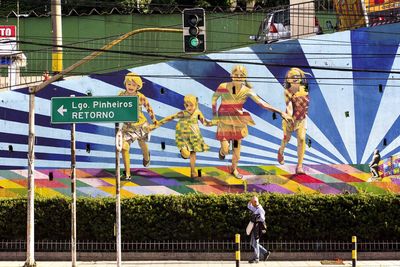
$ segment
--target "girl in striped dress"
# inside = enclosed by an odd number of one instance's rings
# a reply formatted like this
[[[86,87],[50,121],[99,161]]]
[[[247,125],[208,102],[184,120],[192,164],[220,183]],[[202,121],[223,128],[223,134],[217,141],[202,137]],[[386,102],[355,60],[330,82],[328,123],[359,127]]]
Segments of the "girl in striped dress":
[[[247,71],[245,67],[241,65],[237,65],[233,67],[231,74],[232,81],[227,83],[220,84],[212,97],[212,110],[215,118],[218,122],[216,138],[220,141],[221,147],[219,153],[219,157],[222,161],[229,152],[229,146],[230,142],[233,143],[233,150],[231,170],[231,174],[235,177],[240,179],[244,177],[237,171],[238,162],[240,158],[241,144],[241,140],[248,135],[247,125],[256,125],[249,113],[243,110],[243,106],[249,97],[257,104],[263,108],[281,115],[283,119],[288,120],[292,118],[285,113],[273,107],[262,99],[251,89],[251,85],[247,81]],[[220,97],[222,99],[217,112],[217,102]]]

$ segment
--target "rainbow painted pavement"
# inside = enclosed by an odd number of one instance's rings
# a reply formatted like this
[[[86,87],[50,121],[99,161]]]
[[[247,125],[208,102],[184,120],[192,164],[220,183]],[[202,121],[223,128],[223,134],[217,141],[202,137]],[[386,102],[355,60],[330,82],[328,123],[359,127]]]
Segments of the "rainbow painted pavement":
[[[166,168],[140,168],[132,170],[135,178],[131,181],[121,181],[121,197],[131,197],[137,195],[166,194],[186,194],[190,193],[211,194],[252,192],[265,192],[291,194],[298,193],[307,193],[336,194],[347,193],[370,192],[378,194],[394,193],[400,194],[400,176],[396,175],[385,177],[377,181],[370,181],[371,176],[368,165],[311,165],[305,166],[306,175],[293,175],[295,165],[275,166],[269,166],[241,167],[240,172],[245,175],[243,180],[237,179],[230,175],[227,167],[207,167],[199,168],[202,177],[196,178],[190,178],[190,168],[186,167]],[[106,197],[115,195],[115,183],[114,170],[100,169],[78,169],[77,174],[77,196]],[[71,191],[70,169],[47,169],[45,170],[35,170],[35,194],[46,197],[69,196]],[[18,197],[27,195],[27,170],[0,170],[0,197]]]

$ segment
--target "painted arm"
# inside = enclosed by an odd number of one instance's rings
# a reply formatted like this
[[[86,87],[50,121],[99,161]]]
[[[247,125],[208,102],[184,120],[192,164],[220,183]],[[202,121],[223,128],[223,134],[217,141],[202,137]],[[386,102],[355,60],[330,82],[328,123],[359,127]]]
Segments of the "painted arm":
[[[213,120],[210,121],[205,118],[201,111],[199,111],[197,117],[198,115],[198,120],[205,126],[216,126],[217,124],[217,122]]]
[[[286,113],[291,116],[293,115],[293,104],[291,100],[292,96],[292,95],[289,90],[285,89],[284,95],[285,99],[286,107]]]
[[[217,101],[221,95],[221,89],[220,91],[221,86],[221,84],[217,89],[215,93],[213,94],[212,99],[212,112],[213,116],[216,116],[217,112]]]
[[[181,111],[177,113],[166,117],[159,121],[158,122],[157,127],[159,127],[165,124],[166,124],[166,123],[178,118],[182,118],[184,115],[183,111]]]
[[[140,103],[140,105],[144,106],[146,109],[152,121],[156,126],[158,122],[157,120],[156,120],[154,112],[149,102],[145,96],[141,94],[139,97]]]
[[[269,104],[260,97],[254,92],[251,89],[248,94],[249,97],[256,103],[263,108],[268,110],[272,112],[278,113],[281,117],[287,121],[293,121],[292,117],[284,112],[283,112]]]

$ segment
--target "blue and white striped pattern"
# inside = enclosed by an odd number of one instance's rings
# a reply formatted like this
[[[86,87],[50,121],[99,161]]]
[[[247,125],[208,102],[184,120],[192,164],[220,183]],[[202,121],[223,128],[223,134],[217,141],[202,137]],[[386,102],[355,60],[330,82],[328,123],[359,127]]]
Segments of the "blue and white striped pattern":
[[[239,62],[247,67],[250,82],[257,93],[268,102],[281,110],[285,109],[282,84],[285,74],[290,67],[299,67],[311,74],[309,78],[310,102],[307,136],[312,145],[306,149],[305,164],[356,164],[368,162],[375,148],[380,149],[383,159],[400,152],[400,88],[398,80],[400,76],[400,59],[398,55],[400,36],[400,23],[318,36],[300,40],[293,40],[266,45],[259,45],[198,57],[214,61],[174,61],[144,66],[102,75],[69,78],[55,83],[39,93],[36,98],[36,142],[35,151],[37,168],[68,168],[70,164],[70,125],[51,125],[50,120],[50,99],[55,96],[84,95],[90,90],[94,96],[116,95],[123,87],[124,76],[130,70],[142,75],[144,83],[142,93],[146,95],[158,119],[175,113],[183,108],[183,96],[194,93],[199,99],[200,107],[206,118],[211,119],[211,98],[219,83],[230,80],[230,70],[235,63],[218,62],[219,59]],[[27,168],[28,103],[29,97],[27,89],[0,93],[0,169]],[[253,115],[256,126],[249,128],[249,135],[243,142],[240,165],[277,165],[276,155],[282,138],[281,118],[273,119],[271,112],[264,110],[249,99],[244,107]],[[114,124],[77,124],[77,154],[78,168],[111,168],[115,167],[114,136]],[[171,122],[152,132],[149,147],[151,151],[151,167],[188,166],[189,162],[181,158],[175,144],[175,122]],[[230,157],[223,161],[218,160],[219,142],[215,140],[216,127],[201,127],[205,142],[210,145],[211,151],[197,154],[197,166],[212,166],[227,165]],[[294,165],[297,161],[296,139],[294,135],[285,152],[285,162]],[[133,167],[141,165],[142,159],[141,152],[135,142],[131,151]],[[160,149],[163,141],[166,145],[165,150]],[[384,91],[379,92],[379,83]],[[85,150],[90,144],[90,153]],[[9,146],[13,146],[13,152],[9,151]]]

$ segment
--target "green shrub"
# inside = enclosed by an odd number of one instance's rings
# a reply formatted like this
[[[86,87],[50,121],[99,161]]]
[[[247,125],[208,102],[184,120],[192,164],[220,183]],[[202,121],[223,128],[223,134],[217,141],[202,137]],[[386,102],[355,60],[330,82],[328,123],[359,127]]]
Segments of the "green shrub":
[[[265,193],[259,195],[260,202],[264,206],[268,226],[267,239],[274,240],[348,240],[353,234],[364,240],[400,240],[400,229],[398,221],[400,217],[400,196],[396,195],[348,194],[344,195],[307,195],[303,194],[287,195]],[[163,195],[141,196],[121,199],[122,227],[122,239],[126,241],[139,240],[231,240],[237,232],[243,235],[250,215],[246,205],[252,194],[201,195],[197,194],[175,196]],[[114,240],[115,202],[114,198],[77,198],[77,236],[79,240],[88,240],[107,241]],[[36,198],[35,203],[35,237],[39,240],[70,240],[71,210],[71,198]],[[17,198],[15,199],[0,199],[0,239],[26,239],[26,199]]]

